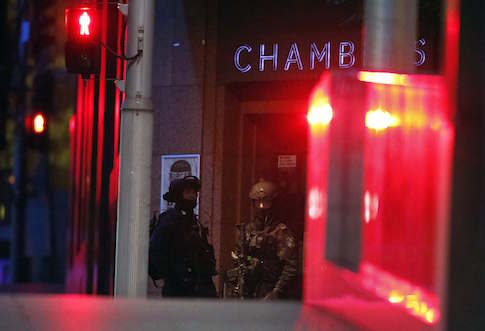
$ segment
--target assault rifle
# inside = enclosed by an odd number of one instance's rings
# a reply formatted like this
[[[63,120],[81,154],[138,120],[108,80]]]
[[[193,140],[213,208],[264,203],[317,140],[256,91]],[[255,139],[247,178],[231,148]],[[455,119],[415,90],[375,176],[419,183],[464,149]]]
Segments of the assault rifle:
[[[241,223],[235,226],[239,229],[239,237],[238,246],[236,250],[231,251],[231,256],[234,261],[236,266],[226,271],[225,275],[226,281],[232,287],[228,294],[231,297],[235,298],[244,299],[245,295],[245,279],[247,274],[248,268],[248,257],[246,252],[248,247],[248,244],[246,236],[246,223]]]

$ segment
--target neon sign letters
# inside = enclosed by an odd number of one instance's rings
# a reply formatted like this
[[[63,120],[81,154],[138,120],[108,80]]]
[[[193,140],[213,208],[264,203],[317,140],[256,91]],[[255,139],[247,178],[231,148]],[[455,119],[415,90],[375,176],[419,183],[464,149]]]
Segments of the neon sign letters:
[[[331,42],[327,41],[321,46],[314,42],[310,42],[309,49],[308,64],[311,71],[315,70],[316,66],[321,62],[325,69],[330,69],[331,63],[330,50],[331,52]],[[281,66],[279,66],[279,47],[278,43],[273,43],[272,47],[265,44],[259,44],[258,70],[263,73],[266,68],[272,68],[267,70],[277,71]],[[251,45],[247,44],[242,44],[235,49],[234,56],[234,65],[237,70],[242,73],[246,73],[252,70],[251,59],[251,55],[253,60],[255,51]],[[339,68],[350,68],[354,66],[356,61],[355,52],[355,44],[351,41],[341,41],[338,45],[338,64]],[[294,67],[303,72],[305,61],[303,61],[297,42],[293,42],[285,56],[283,70],[287,71]],[[425,40],[421,39],[417,41],[415,50],[417,54],[416,66],[422,66],[426,59],[425,51],[418,47],[425,46]]]

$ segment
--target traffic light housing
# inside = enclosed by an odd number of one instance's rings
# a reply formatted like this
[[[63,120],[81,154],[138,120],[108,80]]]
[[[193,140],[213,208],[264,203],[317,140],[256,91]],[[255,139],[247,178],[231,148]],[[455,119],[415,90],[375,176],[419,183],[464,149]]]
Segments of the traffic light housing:
[[[68,72],[86,75],[93,74],[98,74],[100,70],[100,50],[99,27],[99,20],[96,8],[92,7],[72,7],[65,10],[65,19],[67,39],[65,46],[65,57],[66,67]]]

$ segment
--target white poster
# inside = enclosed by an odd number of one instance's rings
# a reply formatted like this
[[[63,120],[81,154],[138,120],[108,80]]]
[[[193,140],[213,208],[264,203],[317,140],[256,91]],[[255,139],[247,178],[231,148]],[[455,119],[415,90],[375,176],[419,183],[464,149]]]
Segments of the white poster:
[[[183,178],[186,176],[196,176],[200,178],[200,154],[180,154],[176,155],[161,155],[161,194],[160,212],[164,211],[171,205],[163,199],[164,193],[168,192],[170,183],[173,179]],[[198,201],[195,212],[198,213]]]
[[[296,160],[296,155],[278,155],[278,168],[295,168],[296,166],[297,158]]]

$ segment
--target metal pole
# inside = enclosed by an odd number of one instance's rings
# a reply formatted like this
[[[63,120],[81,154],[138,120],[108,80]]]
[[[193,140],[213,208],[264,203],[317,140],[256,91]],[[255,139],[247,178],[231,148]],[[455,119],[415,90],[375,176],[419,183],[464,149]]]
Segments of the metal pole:
[[[415,48],[417,32],[417,0],[366,0],[364,22],[365,26],[363,63],[366,70],[388,71],[392,72],[409,73],[415,71]]]
[[[154,23],[154,0],[130,0],[129,5],[127,42],[127,55],[131,56],[142,50],[142,55],[127,65],[126,97],[122,108],[120,140],[120,161],[117,232],[116,241],[115,286],[115,297],[145,297],[147,289],[149,228],[150,210],[152,143],[153,121],[153,109],[151,96],[152,82],[152,58]]]

